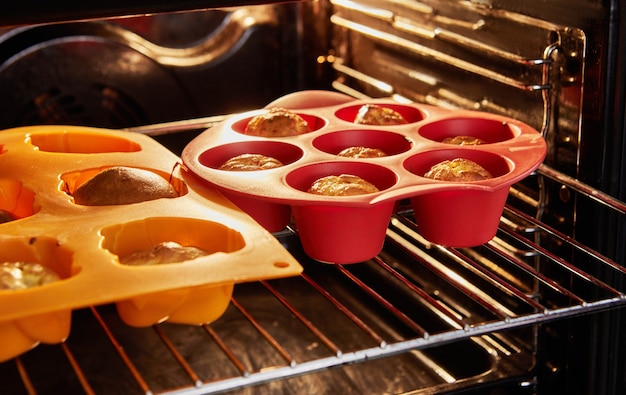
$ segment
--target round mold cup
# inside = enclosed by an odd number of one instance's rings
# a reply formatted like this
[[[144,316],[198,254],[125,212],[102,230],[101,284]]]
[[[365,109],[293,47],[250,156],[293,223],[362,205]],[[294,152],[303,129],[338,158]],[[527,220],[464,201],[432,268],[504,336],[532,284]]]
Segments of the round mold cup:
[[[39,151],[61,153],[101,153],[124,152],[136,152],[141,150],[141,146],[137,143],[119,136],[100,134],[82,130],[74,130],[71,128],[59,132],[33,133],[27,135],[26,142],[31,144],[36,147]]]
[[[31,190],[23,185],[20,181],[10,178],[0,178],[0,209],[9,215],[13,219],[21,219],[32,215],[38,212],[39,208],[35,203],[35,193]]]
[[[443,161],[462,158],[474,161],[489,171],[493,178],[487,180],[471,182],[452,182],[432,180],[431,186],[441,183],[441,188],[411,197],[410,201],[414,211],[419,233],[430,242],[451,247],[470,247],[480,245],[492,239],[496,234],[500,219],[509,191],[510,183],[498,179],[512,171],[514,164],[509,159],[493,153],[471,149],[445,149],[422,152],[409,158],[404,162],[404,167],[421,178],[434,165]],[[488,188],[480,188],[481,185]]]
[[[314,132],[324,128],[327,124],[326,120],[322,118],[312,114],[304,113],[297,111],[292,111],[299,115],[307,124],[309,128],[310,132]],[[232,124],[232,130],[240,134],[244,134],[247,126],[251,119],[266,112],[269,112],[269,109],[257,111],[254,115],[248,116],[237,121]],[[267,137],[271,139],[295,137],[293,136],[289,136],[287,137]]]
[[[409,151],[412,146],[412,142],[403,135],[389,131],[373,130],[363,130],[353,129],[327,133],[319,136],[314,139],[312,143],[314,147],[322,151],[330,154],[337,155],[344,149],[352,147],[362,147],[378,149],[384,152],[389,156],[400,154]]]
[[[228,160],[242,154],[260,154],[277,159],[286,166],[298,161],[304,154],[301,148],[295,145],[279,141],[259,140],[252,140],[225,144],[214,147],[203,152],[198,157],[198,161],[201,165],[229,174],[228,170],[219,170],[220,166]],[[267,200],[257,198],[246,193],[216,186],[224,196],[246,213],[269,232],[277,232],[283,230],[291,221],[291,209],[289,205],[277,203]],[[260,177],[275,169],[268,169],[242,173],[253,173]]]
[[[409,123],[419,122],[425,119],[426,115],[420,110],[414,107],[395,103],[370,103],[381,107],[388,108],[397,112]],[[340,108],[335,112],[335,116],[340,119],[347,122],[354,122],[360,108],[368,103],[361,103],[363,104],[351,105]]]
[[[345,264],[365,261],[377,255],[382,249],[388,224],[395,205],[395,201],[385,201],[371,205],[367,201],[369,194],[353,196],[323,196],[312,194],[310,199],[292,204],[292,210],[297,228],[304,251],[312,258],[321,262]],[[391,188],[397,181],[396,173],[385,167],[361,161],[351,162],[326,162],[307,165],[294,170],[286,176],[286,181],[289,186],[305,193],[316,179],[331,175],[349,174],[358,176],[373,184],[381,191]]]
[[[100,172],[104,170],[115,166],[113,165],[79,170],[64,173],[60,177],[61,181],[60,190],[71,197],[80,186],[92,178]],[[189,192],[184,181],[180,178],[166,172],[148,168],[137,167],[137,168],[150,171],[160,176],[169,182],[177,192],[178,197],[183,196]]]
[[[436,121],[423,125],[418,129],[418,133],[423,137],[432,141],[441,142],[445,139],[460,136],[468,136],[480,139],[487,144],[497,143],[509,140],[521,135],[521,130],[517,126],[504,121],[477,117],[460,117]]]
[[[242,249],[246,244],[242,234],[220,223],[190,218],[166,217],[153,217],[137,221],[110,226],[101,230],[103,248],[117,256],[122,257],[137,251],[149,250],[160,243],[173,241],[183,246],[194,246],[211,254],[220,252],[231,253]],[[148,293],[117,301],[116,306],[120,318],[127,324],[134,327],[143,327],[166,321],[173,323],[196,325],[209,323],[219,318],[228,307],[234,287],[234,281],[221,284],[209,284]],[[134,278],[140,278],[142,272],[158,270],[157,266],[124,266]],[[199,260],[158,265],[187,265],[202,264]]]
[[[44,287],[61,286],[63,281],[79,273],[73,266],[72,252],[68,249],[60,246],[57,239],[45,236],[35,237],[0,237],[0,262],[36,262],[54,271],[62,279],[56,282],[23,290],[0,290],[0,303],[5,303],[4,298],[10,294],[24,296],[24,300],[19,307],[25,311],[38,308],[37,297],[31,297]],[[41,343],[54,344],[65,341],[69,335],[71,323],[71,309],[61,309],[60,310],[42,313],[38,313],[11,320],[0,321],[0,362],[13,358],[33,348]]]

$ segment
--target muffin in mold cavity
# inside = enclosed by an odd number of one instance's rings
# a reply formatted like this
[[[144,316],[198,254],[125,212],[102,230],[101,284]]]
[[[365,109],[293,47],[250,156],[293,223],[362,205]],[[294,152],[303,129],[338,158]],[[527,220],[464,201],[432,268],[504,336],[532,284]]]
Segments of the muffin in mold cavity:
[[[63,286],[63,282],[79,272],[73,265],[73,252],[60,245],[57,239],[46,236],[22,236],[18,237],[0,236],[0,266],[11,267],[10,273],[0,274],[3,278],[2,283],[8,286],[0,288],[0,302],[10,294],[23,293],[34,296],[43,289],[54,286]],[[32,314],[10,320],[0,322],[0,361],[5,361],[31,349],[41,343],[54,344],[62,342],[69,336],[71,321],[71,310],[60,308],[59,310]],[[25,299],[23,308],[27,310],[37,307],[36,302],[37,298]],[[15,272],[19,269],[20,273]]]
[[[374,157],[384,157],[396,155],[409,151],[412,147],[412,142],[403,135],[389,131],[360,129],[351,129],[325,133],[315,138],[312,142],[314,147],[324,152],[335,155],[363,159],[372,159],[373,157],[368,155],[367,149],[376,150]],[[348,150],[353,151],[351,156],[345,154]],[[383,155],[378,155],[377,151],[385,154]],[[365,150],[358,148],[360,147],[366,148]]]
[[[275,158],[259,154],[241,154],[231,158],[222,164],[219,168],[219,170],[234,171],[256,171],[274,169],[284,166],[283,163]]]
[[[414,107],[400,104],[390,103],[367,103],[363,104],[346,106],[334,112],[336,117],[347,122],[363,125],[392,126],[402,125],[421,121],[425,119],[425,113]]]
[[[30,189],[25,186],[19,180],[11,178],[0,178],[0,224],[9,222],[33,215],[40,209],[35,203],[35,193]]]
[[[471,160],[463,158],[456,158],[451,160],[445,160],[432,166],[430,170],[424,174],[424,177],[442,181],[466,182],[471,181],[481,181],[493,178],[490,172],[480,165]]]
[[[449,144],[462,145],[477,145],[498,143],[513,139],[521,134],[521,130],[516,125],[496,119],[476,117],[457,117],[440,120],[421,126],[418,131],[421,136],[430,140]]]
[[[120,136],[93,131],[80,128],[67,127],[66,129],[59,131],[39,132],[29,133],[26,138],[26,142],[31,144],[36,147],[39,151],[59,153],[82,153],[87,154],[94,153],[136,152],[141,150],[141,145],[135,142]]]
[[[6,210],[0,209],[0,224],[4,223],[11,222],[17,219],[17,217],[11,212]]]
[[[240,120],[232,125],[234,131],[245,135],[269,138],[292,137],[312,132],[324,127],[326,123],[322,118],[312,115],[281,108],[272,108],[259,111],[258,114]]]
[[[127,256],[138,251],[144,251],[152,249],[159,243],[174,242],[182,246],[192,246],[203,251],[208,255],[218,252],[227,253],[237,251],[245,246],[245,241],[240,233],[222,224],[216,222],[191,218],[165,217],[153,217],[136,221],[109,226],[101,230],[101,234],[104,238],[102,246],[118,257]]]
[[[320,195],[333,196],[353,196],[378,192],[380,191],[376,186],[358,176],[347,174],[341,174],[339,175],[331,175],[322,177],[314,181],[307,192]]]
[[[123,166],[107,166],[100,168],[95,168],[66,173],[61,176],[63,182],[62,190],[72,197],[75,204],[89,206],[103,206],[131,204],[163,198],[173,198],[181,196],[187,192],[183,181],[163,172],[147,169]]]
[[[216,253],[233,253],[243,248],[246,244],[242,234],[220,223],[192,218],[164,217],[153,217],[146,219],[115,225],[102,229],[103,247],[118,257],[119,264],[131,270],[153,270],[156,266],[176,264],[189,265],[202,264],[201,258]],[[186,324],[202,324],[212,322],[223,314],[230,300],[234,286],[233,281],[224,284],[200,286],[143,294],[116,302],[116,308],[122,320],[130,326],[142,327],[165,321]],[[142,265],[124,265],[124,260],[133,255],[146,257]],[[155,259],[154,251],[165,251],[166,256]],[[174,248],[160,249],[162,245],[176,246]],[[187,248],[184,253],[179,254],[182,250],[177,247]],[[171,259],[173,250],[176,259]]]
[[[124,265],[135,266],[145,266],[165,264],[178,263],[194,260],[201,257],[209,255],[209,252],[194,246],[183,246],[171,240],[166,242],[161,242],[148,249],[142,249],[120,257],[119,258],[120,263]]]
[[[271,158],[283,165],[287,165],[295,162],[303,156],[303,150],[295,145],[283,142],[263,140],[264,141],[245,141],[220,145],[209,149],[200,154],[198,160],[203,165],[215,169],[232,171],[232,169],[224,169],[223,166],[230,161],[243,155],[259,155],[260,157]],[[255,164],[256,160],[251,160],[247,169],[240,169],[249,171],[264,170],[269,170],[269,168],[263,168],[259,169]],[[241,167],[245,167],[246,164],[244,160]]]
[[[438,149],[418,153],[406,159],[403,166],[412,173],[423,178],[435,167],[443,163],[451,162],[458,163],[473,163],[478,165],[488,173],[492,177],[482,177],[481,181],[486,181],[503,176],[510,172],[514,165],[510,160],[498,154],[490,152],[471,149],[470,150],[456,149]],[[457,180],[443,180],[436,180],[441,181],[464,182]]]

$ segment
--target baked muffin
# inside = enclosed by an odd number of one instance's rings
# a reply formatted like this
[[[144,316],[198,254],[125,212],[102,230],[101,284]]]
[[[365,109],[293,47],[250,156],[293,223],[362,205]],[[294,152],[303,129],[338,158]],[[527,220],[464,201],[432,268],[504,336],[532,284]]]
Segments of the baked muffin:
[[[17,261],[19,262],[6,262],[0,263],[0,290],[21,290],[48,284],[60,280],[59,275],[52,270],[38,263]]]
[[[352,158],[376,158],[388,156],[385,152],[379,149],[375,148],[371,148],[360,146],[356,146],[354,147],[349,147],[345,149],[338,153],[338,156]]]
[[[248,123],[244,132],[247,135],[266,137],[277,137],[294,136],[310,132],[311,131],[307,122],[299,115],[283,108],[272,108],[266,113],[253,117]]]
[[[103,170],[77,188],[72,195],[76,204],[90,206],[102,206],[130,204],[162,198],[170,198],[177,197],[178,193],[172,185],[162,177],[148,170],[120,166],[116,166]]]
[[[376,186],[358,176],[347,174],[342,174],[338,176],[332,175],[321,178],[313,182],[313,183],[307,192],[320,195],[335,196],[352,196],[377,192],[379,191]]]
[[[4,210],[0,209],[0,224],[13,221],[17,219],[11,212]]]
[[[404,119],[402,115],[393,109],[372,104],[366,104],[360,107],[355,118],[354,122],[358,124],[373,125],[392,125],[407,124],[408,122]]]
[[[484,141],[478,138],[471,136],[459,135],[461,136],[448,137],[441,141],[444,143],[458,145],[477,145],[484,144]]]
[[[121,264],[136,266],[155,265],[161,264],[178,263],[191,260],[208,255],[207,252],[199,248],[191,246],[182,246],[175,242],[164,242],[158,244],[152,248],[147,250],[140,250],[119,258]]]
[[[457,159],[443,161],[431,167],[431,169],[423,176],[435,180],[460,182],[475,181],[479,181],[492,178],[492,175],[484,168],[475,162],[464,158],[455,158]]]
[[[275,158],[259,154],[241,154],[230,159],[219,167],[220,170],[235,171],[251,171],[264,170],[276,168],[283,166],[283,163],[276,159]]]

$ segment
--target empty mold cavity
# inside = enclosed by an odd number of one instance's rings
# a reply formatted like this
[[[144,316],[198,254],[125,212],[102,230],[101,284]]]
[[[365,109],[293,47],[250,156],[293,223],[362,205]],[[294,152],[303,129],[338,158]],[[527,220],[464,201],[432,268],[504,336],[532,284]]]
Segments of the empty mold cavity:
[[[323,118],[313,115],[305,113],[295,112],[297,114],[306,122],[311,132],[319,130],[326,126],[327,122]],[[250,116],[233,123],[232,128],[237,133],[245,134],[245,130],[247,126],[250,121],[255,116]],[[268,112],[269,110],[263,112],[259,112],[257,115],[263,114],[264,112]]]
[[[38,211],[38,207],[35,206],[35,193],[31,190],[23,185],[20,181],[9,178],[0,178],[0,210],[13,219],[18,219],[30,216],[34,214]]]
[[[412,143],[404,135],[386,131],[374,130],[345,130],[325,134],[318,137],[313,140],[313,146],[324,152],[336,155],[346,148],[355,147],[362,147],[382,150],[388,156],[403,153],[411,149]]]
[[[423,112],[414,107],[399,104],[383,103],[371,103],[380,107],[387,108],[395,111],[401,115],[408,123],[415,123],[424,120],[426,116]],[[340,119],[349,122],[354,122],[355,119],[360,108],[367,104],[360,104],[358,105],[353,105],[341,108],[335,112],[335,116]]]
[[[135,142],[118,136],[84,131],[73,130],[69,129],[61,132],[37,133],[28,134],[26,141],[36,147],[41,151],[61,153],[96,153],[119,152],[135,152],[141,150],[141,146]]]
[[[504,157],[494,153],[471,149],[441,149],[422,152],[412,156],[404,162],[404,167],[412,173],[421,177],[430,170],[432,166],[447,160],[452,160],[458,158],[466,159],[475,162],[484,168],[495,178],[508,174],[513,169],[514,163],[510,160]],[[478,181],[488,183],[489,180]]]
[[[91,179],[103,170],[116,166],[104,166],[102,167],[92,168],[74,171],[65,173],[60,176],[61,180],[60,190],[71,196],[73,196],[76,190],[84,183]],[[186,185],[183,180],[177,177],[173,177],[170,173],[153,169],[145,168],[137,168],[140,169],[147,170],[161,177],[170,183],[176,191],[178,197],[187,194],[188,190]],[[146,201],[151,199],[145,199]]]
[[[120,257],[125,256],[137,251],[148,250],[160,243],[167,242],[175,242],[183,246],[191,246],[199,248],[210,254],[221,252],[228,253],[237,251],[245,246],[245,241],[240,233],[222,224],[216,222],[189,218],[167,217],[155,217],[111,226],[101,229],[101,234],[104,238],[102,246],[112,253]]]
[[[298,147],[288,143],[273,141],[246,141],[226,144],[215,147],[208,150],[199,155],[198,160],[203,165],[212,168],[217,169],[228,160],[239,155],[246,154],[259,154],[279,160],[284,166],[295,162],[303,156],[303,151]]]
[[[466,117],[464,118],[451,118],[430,123],[421,127],[418,132],[422,136],[433,141],[441,142],[445,139],[460,136],[467,136],[479,139],[488,144],[500,142],[512,139],[521,134],[521,130],[516,126],[509,123],[497,120],[474,117]]]
[[[0,290],[0,303],[10,303],[4,299],[20,295],[25,298],[19,301],[20,306],[24,311],[37,310],[38,306],[37,292],[43,288],[62,285],[62,281],[76,275],[79,271],[73,266],[72,251],[61,246],[55,238],[45,236],[33,237],[23,237],[6,237],[0,238],[0,262],[30,262],[37,263],[55,272],[62,279],[55,282],[22,290]],[[49,344],[59,343],[65,340],[69,334],[71,323],[71,310],[63,309],[57,311],[33,314],[10,320],[0,321],[0,362],[12,358],[36,346],[41,342]],[[11,303],[15,303],[15,299],[11,299]]]

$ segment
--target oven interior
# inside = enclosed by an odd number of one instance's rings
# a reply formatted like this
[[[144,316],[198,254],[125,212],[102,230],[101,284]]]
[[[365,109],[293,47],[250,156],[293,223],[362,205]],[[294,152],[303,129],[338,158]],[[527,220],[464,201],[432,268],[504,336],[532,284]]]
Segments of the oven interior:
[[[369,1],[333,0],[259,5],[113,19],[7,27],[0,39],[0,102],[6,112],[0,117],[0,128],[37,124],[73,124],[125,129],[152,136],[178,155],[193,137],[234,113],[260,107],[285,93],[308,89],[331,89],[362,99],[379,97],[497,113],[525,121],[542,133],[550,146],[545,162],[535,173],[511,188],[496,238],[481,246],[459,249],[433,245],[420,236],[409,205],[396,212],[389,225],[383,251],[372,260],[352,265],[328,265],[309,259],[302,250],[295,227],[274,234],[305,268],[300,277],[238,284],[226,313],[211,325],[191,326],[164,323],[147,328],[131,328],[122,323],[112,305],[98,306],[73,312],[72,334],[60,345],[43,345],[0,365],[0,373],[6,393],[171,394],[237,393],[445,394],[620,393],[625,387],[626,347],[622,319],[626,288],[624,263],[626,231],[623,74],[619,72],[624,34],[616,22],[623,11],[615,4],[551,1],[543,7],[499,1]]]

